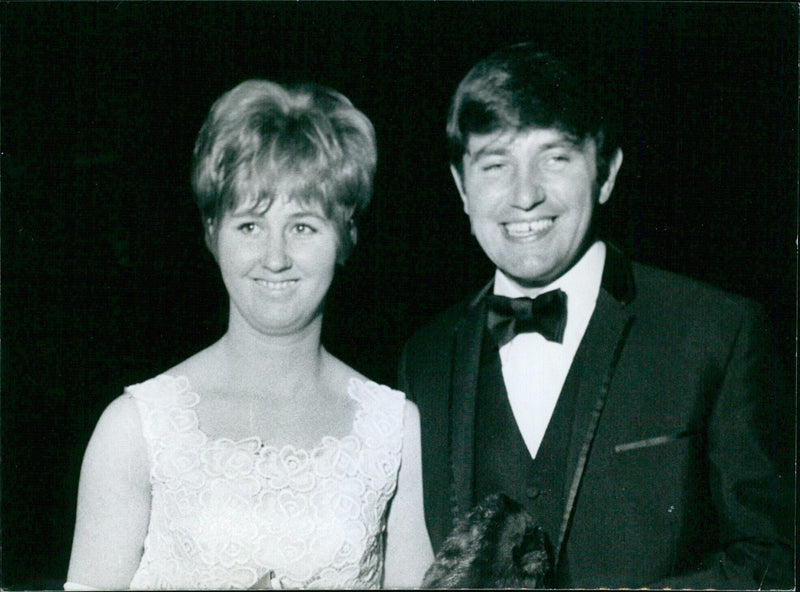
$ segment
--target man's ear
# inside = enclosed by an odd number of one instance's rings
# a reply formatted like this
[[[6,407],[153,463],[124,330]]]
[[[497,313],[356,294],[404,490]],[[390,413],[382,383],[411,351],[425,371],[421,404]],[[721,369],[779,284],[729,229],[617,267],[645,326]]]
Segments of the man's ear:
[[[606,180],[600,188],[598,199],[598,204],[605,204],[610,198],[615,182],[616,177],[623,160],[623,154],[621,149],[617,149],[612,158],[609,164],[609,172]]]
[[[451,164],[450,169],[451,173],[459,194],[461,198],[463,205],[464,212],[469,215],[467,198],[464,190],[463,183],[463,178],[462,174],[456,166]]]
[[[351,218],[348,230],[353,248],[357,244],[358,234],[358,230],[356,225]]]

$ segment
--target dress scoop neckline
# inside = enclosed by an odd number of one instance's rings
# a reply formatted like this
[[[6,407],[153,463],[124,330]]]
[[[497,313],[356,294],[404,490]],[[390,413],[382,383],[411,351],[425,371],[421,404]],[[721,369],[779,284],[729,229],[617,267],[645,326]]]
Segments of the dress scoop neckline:
[[[191,382],[186,375],[161,373],[152,380],[168,380],[175,393],[190,397],[191,401],[180,401],[175,405],[191,415],[191,430],[203,438],[200,447],[215,446],[232,446],[236,448],[245,448],[257,454],[262,455],[272,452],[278,454],[289,454],[311,458],[317,453],[333,445],[337,447],[356,437],[356,427],[366,412],[363,396],[358,394],[361,389],[374,389],[389,388],[369,380],[352,377],[348,380],[346,392],[348,397],[357,404],[348,432],[341,436],[324,435],[318,443],[311,447],[298,446],[288,443],[281,445],[266,444],[259,435],[248,436],[238,439],[225,436],[212,436],[202,426],[196,408],[202,399],[201,395],[193,389]]]

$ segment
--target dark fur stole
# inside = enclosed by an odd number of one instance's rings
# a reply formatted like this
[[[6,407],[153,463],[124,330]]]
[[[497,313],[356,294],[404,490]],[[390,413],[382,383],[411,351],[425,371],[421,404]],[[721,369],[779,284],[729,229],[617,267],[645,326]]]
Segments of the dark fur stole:
[[[551,549],[545,533],[532,517],[519,503],[498,492],[487,497],[465,516],[458,520],[426,574],[422,588],[538,588],[547,587],[551,568]]]

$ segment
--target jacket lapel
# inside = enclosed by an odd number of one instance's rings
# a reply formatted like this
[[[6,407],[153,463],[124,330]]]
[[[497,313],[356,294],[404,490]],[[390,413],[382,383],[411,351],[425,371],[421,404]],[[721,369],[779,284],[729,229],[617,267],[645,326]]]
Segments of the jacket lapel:
[[[577,373],[578,388],[567,467],[567,499],[555,551],[556,562],[560,556],[566,540],[584,472],[616,366],[635,317],[626,306],[634,299],[635,293],[631,264],[619,250],[609,244],[597,304],[570,370],[570,374]]]
[[[494,283],[490,281],[469,304],[455,332],[450,399],[450,417],[452,484],[451,496],[453,516],[458,517],[471,508],[474,478],[474,432],[478,374],[485,313],[485,295]]]

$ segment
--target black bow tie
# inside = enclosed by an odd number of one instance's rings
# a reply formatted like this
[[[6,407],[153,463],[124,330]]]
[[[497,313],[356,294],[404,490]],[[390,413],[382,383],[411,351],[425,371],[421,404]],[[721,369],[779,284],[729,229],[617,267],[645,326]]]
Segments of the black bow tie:
[[[567,318],[566,295],[562,290],[554,290],[539,295],[534,299],[526,297],[512,298],[495,295],[488,296],[488,302],[487,328],[494,336],[500,347],[509,342],[516,334],[530,332],[537,332],[543,335],[547,340],[562,343]]]

